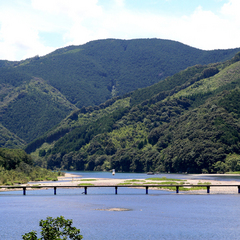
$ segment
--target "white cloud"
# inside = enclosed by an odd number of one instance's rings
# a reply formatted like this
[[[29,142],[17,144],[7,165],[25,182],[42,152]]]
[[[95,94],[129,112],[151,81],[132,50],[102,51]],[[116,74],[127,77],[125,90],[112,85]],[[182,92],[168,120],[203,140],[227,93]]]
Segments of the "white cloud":
[[[0,55],[1,59],[13,60],[31,57],[38,54],[42,55],[54,49],[43,45],[39,40],[39,29],[33,16],[27,12],[21,13],[14,9],[11,9],[6,12],[2,11],[0,13],[0,21],[1,25],[0,32],[0,47],[1,45]]]
[[[146,9],[142,10],[128,9],[126,0],[114,0],[108,1],[109,5],[102,5],[102,0],[11,0],[17,4],[12,4],[7,7],[0,8],[0,59],[18,60],[36,55],[44,55],[54,50],[47,39],[47,33],[54,33],[61,37],[62,46],[54,46],[57,48],[73,44],[77,45],[85,43],[91,40],[110,38],[132,39],[133,38],[152,38],[152,37],[176,40],[192,46],[204,49],[212,49],[240,47],[240,15],[238,11],[240,8],[240,0],[229,0],[228,3],[223,4],[220,12],[216,12],[208,11],[200,6],[196,9],[190,15],[178,17],[157,14],[157,12],[154,14]],[[40,38],[44,35],[45,38]]]
[[[192,15],[183,17],[177,20],[176,23],[178,34],[175,34],[178,36],[178,40],[190,45],[203,49],[212,49],[223,48],[225,47],[223,43],[223,38],[225,34],[223,30],[227,28],[227,23],[217,15],[210,11],[203,11],[202,7],[198,7]]]
[[[125,5],[125,0],[114,0],[117,7],[124,7]]]
[[[60,19],[65,17],[66,26],[61,29],[64,31],[63,38],[64,42],[65,40],[65,45],[76,44],[82,44],[94,39],[97,39],[99,36],[103,35],[104,29],[101,30],[99,24],[97,31],[94,26],[95,22],[98,22],[98,18],[101,18],[103,12],[101,7],[97,5],[98,1],[96,0],[90,0],[86,1],[78,0],[50,0],[52,1],[46,0],[32,0],[32,4],[33,8],[50,14],[54,14],[55,18]]]
[[[190,16],[186,18],[184,23],[182,25],[185,30],[186,38],[182,37],[183,41],[191,45],[194,45],[202,49],[218,49],[233,48],[240,47],[240,36],[239,32],[240,30],[240,26],[239,22],[240,18],[236,10],[240,8],[240,1],[236,0],[231,0],[226,4],[224,4],[222,8],[220,13],[212,13],[214,12],[204,10],[200,7]],[[189,40],[186,39],[189,38]]]
[[[238,0],[229,0],[229,2],[223,5],[222,9],[221,10],[222,14],[223,14],[231,19],[238,20],[240,19],[239,8],[240,10],[240,1]]]
[[[46,41],[41,41],[40,36],[41,32],[53,32],[62,34],[62,39],[66,41],[65,45],[72,44],[79,44],[91,40],[91,27],[87,28],[82,24],[84,21],[99,17],[102,13],[102,9],[97,4],[97,0],[90,0],[86,1],[78,0],[32,0],[31,5],[27,5],[25,1],[17,1],[15,7],[14,5],[5,7],[4,9],[0,9],[0,59],[18,60],[38,55],[44,55],[54,50],[54,48],[47,45]],[[59,48],[63,46],[55,46]]]
[[[33,8],[36,9],[53,14],[59,15],[60,14],[66,14],[71,18],[73,18],[77,16],[86,17],[92,17],[99,16],[100,13],[101,15],[101,7],[97,5],[98,1],[99,0],[86,0],[88,1],[82,0],[35,0],[31,0]]]
[[[239,18],[239,15],[235,9],[240,9],[236,4],[240,5],[237,1],[231,0],[229,4],[224,5],[221,13],[214,13],[211,11],[206,11],[200,5],[190,16],[174,17],[163,16],[149,13],[135,12],[129,11],[126,9],[121,9],[121,11],[113,13],[108,13],[108,16],[111,21],[107,21],[103,24],[112,37],[117,37],[129,39],[132,38],[141,38],[143,37],[148,38],[155,37],[176,40],[195,47],[208,50],[213,49],[233,48],[240,47],[240,37],[239,30],[240,32],[239,21],[231,20],[228,16],[236,15],[234,19]],[[227,12],[222,11],[227,10]]]
[[[116,5],[108,10],[102,8],[102,14],[96,18],[86,19],[75,23],[66,35],[69,43],[80,44],[88,40],[107,38],[120,38],[124,39],[139,38],[148,38],[155,37],[176,40],[195,47],[208,50],[213,49],[218,49],[240,47],[240,36],[237,36],[239,32],[239,22],[228,17],[237,16],[233,19],[239,18],[239,15],[235,9],[240,9],[238,6],[239,5],[238,0],[232,0],[227,4],[223,5],[221,13],[215,13],[205,10],[200,5],[190,16],[174,17],[163,16],[146,12],[137,12],[132,10],[126,9],[124,1],[119,0],[115,0]],[[121,6],[120,9],[116,6]]]

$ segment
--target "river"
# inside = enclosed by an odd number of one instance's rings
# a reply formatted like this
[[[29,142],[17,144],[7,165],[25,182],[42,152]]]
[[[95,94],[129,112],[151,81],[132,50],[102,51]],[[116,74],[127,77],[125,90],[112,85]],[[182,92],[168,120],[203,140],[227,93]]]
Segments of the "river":
[[[58,189],[57,195],[53,195],[53,189],[28,191],[26,196],[22,196],[22,191],[6,192],[0,193],[0,239],[6,240],[11,239],[16,240],[21,239],[21,235],[32,230],[40,232],[39,219],[46,219],[47,216],[56,217],[61,215],[68,219],[73,219],[73,226],[80,228],[83,239],[88,240],[96,239],[100,240],[125,239],[131,240],[142,239],[175,239],[239,239],[240,229],[240,195],[236,194],[229,195],[223,194],[176,194],[175,192],[151,190],[147,196],[144,189],[137,189],[121,188],[116,196],[112,188],[89,188],[88,195],[82,195],[83,189]],[[79,174],[83,177],[98,178],[146,178],[150,176],[144,174],[131,174],[123,173],[112,176],[111,174],[102,172],[70,172],[75,174]],[[186,175],[166,174],[163,176],[174,178],[191,178],[202,179],[201,175]],[[220,180],[240,180],[239,178],[217,176],[216,178]],[[128,209],[130,211],[106,211],[112,208]],[[204,176],[206,180],[210,176]]]

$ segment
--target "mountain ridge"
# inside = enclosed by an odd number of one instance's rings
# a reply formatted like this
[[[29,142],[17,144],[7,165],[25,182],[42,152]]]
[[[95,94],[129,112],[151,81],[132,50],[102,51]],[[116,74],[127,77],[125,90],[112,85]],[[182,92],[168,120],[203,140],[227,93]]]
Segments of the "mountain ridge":
[[[43,57],[36,56],[25,60],[12,62],[0,60],[0,105],[2,105],[0,123],[11,132],[21,138],[24,142],[29,143],[41,136],[58,124],[74,110],[83,109],[99,106],[105,102],[115,97],[121,97],[137,89],[140,89],[157,83],[187,67],[197,64],[206,64],[214,62],[220,62],[232,58],[239,49],[205,51],[193,48],[175,41],[156,39],[138,39],[130,40],[109,39],[94,41],[78,46],[71,46],[57,50]],[[138,100],[131,97],[131,105],[137,104]],[[135,95],[141,95],[141,92]]]
[[[50,168],[58,168],[72,170],[93,170],[98,171],[114,169],[118,171],[144,172],[151,171],[171,172],[210,173],[218,172],[235,171],[240,169],[240,142],[239,125],[240,107],[238,102],[240,95],[240,76],[238,72],[239,66],[239,53],[232,60],[222,63],[190,67],[164,80],[172,82],[172,86],[166,91],[161,92],[135,105],[126,105],[99,118],[96,114],[97,108],[88,109],[81,117],[79,112],[72,120],[74,124],[83,117],[97,116],[94,122],[74,128],[51,145],[43,145],[31,154],[38,159],[39,164],[45,164]],[[203,85],[208,91],[201,91]],[[207,87],[210,83],[214,88]],[[113,119],[117,117],[111,122],[106,119]],[[157,83],[164,85],[164,81]],[[151,91],[151,87],[144,90]],[[189,94],[184,94],[187,89]],[[121,101],[125,98],[121,98],[117,101]]]

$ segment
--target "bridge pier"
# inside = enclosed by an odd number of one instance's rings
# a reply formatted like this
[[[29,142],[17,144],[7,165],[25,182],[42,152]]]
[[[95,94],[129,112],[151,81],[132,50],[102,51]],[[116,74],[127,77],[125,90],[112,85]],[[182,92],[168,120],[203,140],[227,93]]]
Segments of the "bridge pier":
[[[87,187],[85,185],[84,190],[85,188],[84,192],[86,196],[87,194]]]
[[[207,192],[209,195],[210,191],[210,186],[207,186]]]
[[[57,187],[54,187],[54,195],[56,195],[56,191]]]
[[[179,193],[179,186],[176,186],[176,193]]]
[[[146,186],[146,194],[148,194],[148,186]]]
[[[23,195],[26,195],[26,187],[23,187]]]
[[[117,194],[117,191],[118,187],[116,185],[115,187],[115,194]]]

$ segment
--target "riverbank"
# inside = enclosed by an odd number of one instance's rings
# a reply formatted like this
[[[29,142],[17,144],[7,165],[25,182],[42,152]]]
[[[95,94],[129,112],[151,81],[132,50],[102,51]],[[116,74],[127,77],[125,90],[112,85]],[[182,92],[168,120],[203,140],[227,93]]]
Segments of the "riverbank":
[[[52,186],[60,187],[63,186],[77,186],[81,185],[102,186],[115,186],[119,185],[132,184],[132,187],[137,184],[138,185],[151,184],[156,184],[156,187],[159,184],[171,184],[170,179],[166,178],[161,179],[154,176],[150,176],[149,178],[145,179],[129,179],[107,178],[84,178],[80,175],[65,173],[65,176],[58,177],[58,181],[48,182],[32,182],[27,184],[23,184],[20,186],[42,186],[42,187],[51,185]],[[235,185],[240,185],[239,181],[230,180],[226,181],[222,181],[205,179],[204,178],[209,175],[203,174],[205,175],[201,175],[204,179],[180,179],[177,181],[173,179],[171,180],[173,185],[175,184],[194,185],[219,185],[219,187],[214,186],[210,188],[210,193],[215,194],[238,194],[238,189]],[[185,187],[185,192],[180,189],[179,193],[202,194],[206,194],[206,188],[200,189],[195,190],[189,187]],[[8,191],[8,188],[0,188],[0,191]],[[163,190],[171,191],[175,192],[175,188],[174,190],[164,189]],[[221,185],[226,185],[226,184],[230,186],[226,187],[221,187]],[[150,188],[149,190],[155,190],[160,188]],[[224,176],[222,174],[218,176]],[[238,175],[232,175],[235,176],[240,176]],[[230,187],[234,184],[235,186]],[[227,176],[229,177],[229,173]]]
[[[211,187],[211,188],[210,192],[214,194],[238,194],[238,190],[236,186],[233,185],[239,185],[240,185],[239,181],[230,180],[232,181],[227,181],[210,180],[206,180],[205,177],[212,176],[218,177],[225,176],[222,174],[216,174],[212,175],[208,174],[202,174],[203,179],[182,179],[180,180],[184,180],[184,184],[194,185],[205,184],[215,185],[219,185],[219,187]],[[59,180],[72,178],[71,184],[69,181],[65,182],[61,182],[60,184],[67,185],[72,184],[70,185],[87,184],[102,186],[106,185],[110,186],[114,186],[131,182],[132,179],[120,179],[116,178],[112,179],[108,178],[96,178],[92,179],[86,178],[82,178],[77,175],[66,173],[64,177],[60,177]],[[153,182],[152,180],[140,179],[134,179],[133,183],[139,184],[152,184]],[[183,191],[183,193],[191,193],[206,194],[206,189],[202,189],[204,190],[197,190]],[[227,177],[234,177],[239,176],[239,174],[226,174]],[[227,185],[232,185],[234,186],[232,187],[221,187],[221,185]],[[168,180],[166,179],[167,180],[157,181],[157,183],[165,182]],[[154,177],[158,175],[152,175],[154,176],[149,176],[149,178],[156,178]],[[168,190],[171,191],[175,192],[175,190]],[[196,175],[194,176],[198,176],[200,175]]]

